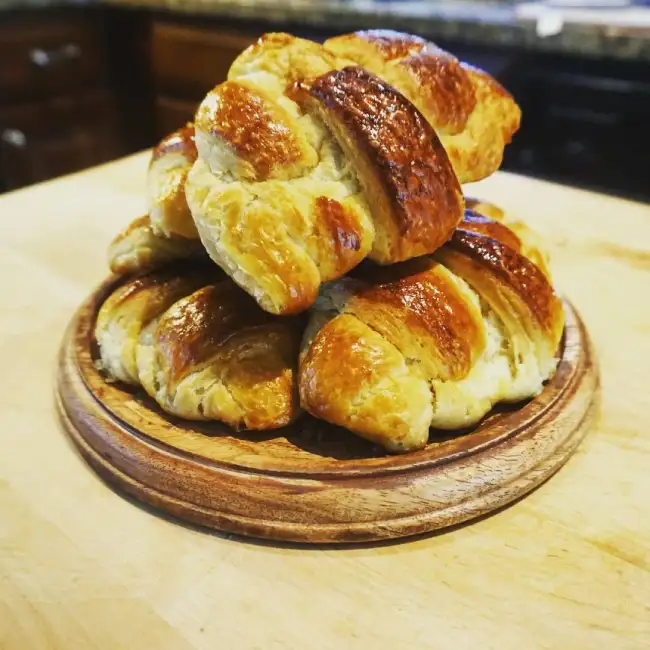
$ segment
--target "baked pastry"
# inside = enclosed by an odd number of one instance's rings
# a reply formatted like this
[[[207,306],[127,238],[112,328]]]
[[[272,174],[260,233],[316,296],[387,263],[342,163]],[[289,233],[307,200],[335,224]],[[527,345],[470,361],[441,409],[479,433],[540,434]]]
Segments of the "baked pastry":
[[[139,372],[136,365],[136,349],[142,329],[169,308],[173,303],[204,285],[218,273],[216,269],[204,268],[187,269],[180,273],[180,268],[172,266],[166,270],[141,276],[121,286],[111,294],[101,307],[98,313],[95,329],[95,337],[99,348],[102,368],[114,379],[133,385],[139,385]]]
[[[435,132],[412,104],[393,88],[361,68],[352,66],[285,89],[284,80],[268,71],[232,78],[209,92],[196,113],[195,124],[198,158],[187,178],[186,195],[201,238],[210,256],[269,313],[290,314],[306,310],[315,301],[320,283],[342,276],[367,256],[384,265],[434,251],[447,240],[462,217],[463,201],[458,182]]]
[[[325,42],[325,47],[337,57],[356,63],[393,85],[418,108],[440,137],[460,182],[467,183],[485,178],[498,169],[502,161],[503,150],[519,127],[521,112],[511,95],[493,78],[482,70],[461,62],[457,58],[420,37],[388,30],[370,30],[334,37]]]
[[[459,182],[478,180],[496,169],[521,116],[514,100],[493,79],[420,38],[395,32],[371,31],[336,37],[322,45],[285,34],[268,34],[234,61],[227,81],[210,91],[199,107],[193,123],[164,139],[154,151],[148,174],[150,215],[137,220],[110,245],[111,268],[116,272],[136,271],[176,261],[176,266],[139,277],[116,291],[100,309],[95,330],[102,364],[112,378],[142,386],[166,412],[191,420],[219,420],[236,429],[274,429],[291,423],[304,409],[314,416],[346,428],[397,453],[424,447],[431,427],[456,431],[475,424],[498,402],[516,402],[538,394],[555,369],[564,320],[562,304],[551,287],[546,254],[533,230],[489,202],[463,197]],[[214,265],[194,261],[206,252],[233,280],[224,278]]]
[[[223,275],[212,265],[183,266],[144,275],[121,286],[103,304],[98,314],[95,331],[102,367],[112,378],[134,385],[141,384],[166,412],[191,420],[219,420],[236,429],[271,429],[287,425],[300,414],[295,374],[303,325],[301,317],[277,318],[261,310],[252,299]]]
[[[369,30],[338,36],[325,41],[324,46],[283,33],[267,34],[241,54],[231,66],[229,79],[263,76],[266,84],[274,84],[278,93],[293,81],[313,78],[326,73],[329,69],[357,65],[376,75],[393,86],[415,105],[435,130],[447,151],[453,168],[461,183],[476,181],[486,177],[498,169],[502,160],[504,148],[519,127],[521,112],[511,95],[487,73],[460,61],[450,54],[419,37],[389,30]]]
[[[487,201],[471,197],[465,197],[466,208],[491,220],[505,224],[512,233],[518,238],[522,253],[537,265],[549,279],[551,278],[549,256],[540,235],[526,223],[493,204]]]
[[[114,238],[108,249],[109,266],[112,272],[119,274],[138,273],[154,269],[178,260],[192,259],[206,257],[205,250],[199,240],[193,240],[176,236],[166,236],[155,232],[151,225],[150,217],[145,215],[136,219]]]
[[[373,268],[359,269],[358,275],[325,285],[306,331],[299,369],[299,387],[302,406],[311,414],[347,428],[397,453],[417,449],[426,445],[430,426],[443,429],[458,429],[475,424],[498,402],[518,401],[536,395],[554,371],[558,346],[563,328],[563,308],[543,272],[522,254],[518,238],[504,225],[470,213],[448,243],[432,256],[384,269]]]
[[[251,298],[229,280],[206,286],[176,303],[157,320],[153,321],[143,330],[137,352],[137,359],[140,381],[145,389],[167,412],[192,420],[221,420],[236,429],[270,429],[287,425],[300,413],[294,376],[303,319],[273,317],[259,308]]]
[[[194,138],[194,126],[189,124],[167,136],[154,148],[147,174],[147,184],[151,225],[156,234],[168,237],[183,237],[198,240],[198,234],[185,197],[185,183],[187,175],[197,156]]]

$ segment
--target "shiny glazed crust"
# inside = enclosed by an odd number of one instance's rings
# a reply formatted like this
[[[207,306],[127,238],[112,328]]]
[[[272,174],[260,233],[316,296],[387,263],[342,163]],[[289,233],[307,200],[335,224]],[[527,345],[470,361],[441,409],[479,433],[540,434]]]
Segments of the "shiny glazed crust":
[[[553,374],[564,321],[562,306],[542,270],[523,255],[519,238],[502,224],[469,212],[449,242],[433,256],[382,269],[367,265],[357,270],[355,279],[347,279],[325,285],[306,331],[299,370],[299,388],[303,407],[315,416],[349,428],[395,452],[417,449],[427,443],[429,427],[456,429],[474,425],[498,402],[518,401],[540,393],[544,381]]]
[[[463,199],[457,180],[450,166],[446,153],[434,131],[408,100],[392,87],[359,67],[348,67],[319,76],[309,87],[309,94],[315,101],[309,103],[334,135],[356,170],[375,222],[375,238],[370,258],[381,263],[392,263],[432,252],[449,239],[462,214]]]
[[[199,265],[195,269],[186,265],[142,276],[118,288],[103,304],[98,314],[95,333],[103,369],[112,378],[134,385],[141,384],[165,411],[177,416],[195,420],[220,420],[236,429],[268,429],[284,426],[297,417],[300,412],[294,375],[303,322],[300,318],[276,318],[259,309],[253,300],[228,280],[219,280],[220,272],[213,265]]]
[[[191,293],[215,275],[215,270],[202,268],[186,269],[181,273],[178,267],[172,266],[165,270],[141,276],[123,285],[110,295],[98,312],[95,330],[95,335],[99,348],[103,368],[112,378],[134,385],[139,384],[138,371],[136,364],[136,349],[141,331],[153,320],[158,317],[176,301]]]
[[[154,148],[148,170],[147,179],[149,206],[149,213],[153,230],[158,235],[169,237],[177,236],[196,240],[198,236],[185,196],[185,182],[189,171],[197,156],[194,138],[194,125],[188,125],[168,135]]]
[[[221,420],[236,429],[269,429],[284,426],[297,417],[299,410],[294,374],[301,331],[301,319],[291,318],[280,319],[263,312],[251,298],[229,281],[204,287],[172,306],[158,321],[150,337],[143,336],[138,358],[143,374],[148,373],[152,362],[153,376],[151,383],[145,379],[143,385],[164,409],[181,417],[198,420],[213,419]]]
[[[204,248],[199,241],[175,236],[166,236],[159,234],[152,228],[150,218],[147,214],[134,220],[120,233],[116,236],[109,246],[108,253],[109,266],[112,272],[119,274],[139,273],[151,270],[179,260],[188,259],[197,259],[206,257]]]
[[[487,73],[459,61],[452,55],[419,37],[389,30],[369,30],[335,37],[326,41],[324,47],[339,59],[360,65],[394,86],[419,109],[440,137],[460,182],[465,183],[479,180],[488,176],[500,167],[504,148],[518,128],[521,116],[519,108],[509,93]]]

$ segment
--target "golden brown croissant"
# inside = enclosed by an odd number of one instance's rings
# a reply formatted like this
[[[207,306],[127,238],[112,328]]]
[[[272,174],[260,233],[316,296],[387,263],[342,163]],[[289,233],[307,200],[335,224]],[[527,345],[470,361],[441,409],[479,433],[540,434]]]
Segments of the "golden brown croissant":
[[[180,260],[206,257],[205,250],[199,240],[193,240],[182,237],[162,235],[154,231],[151,225],[150,217],[146,215],[136,219],[114,238],[108,249],[109,266],[112,272],[120,274],[137,273],[153,269]]]
[[[419,37],[388,30],[369,30],[336,37],[325,41],[325,47],[339,58],[350,60],[372,72],[393,85],[418,108],[436,131],[446,150],[460,182],[467,183],[485,178],[498,169],[502,162],[503,150],[519,127],[521,112],[511,95],[488,74],[468,64],[459,62],[454,56]]]
[[[163,271],[138,277],[115,290],[103,304],[98,313],[95,330],[95,337],[99,347],[102,366],[110,376],[126,383],[138,385],[140,381],[136,361],[136,349],[142,329],[168,309],[174,302],[196,290],[216,274],[214,269],[187,269],[180,273],[178,267],[171,266]]]
[[[537,265],[550,280],[549,256],[543,244],[542,239],[539,234],[523,221],[503,210],[499,207],[487,201],[470,197],[465,197],[466,208],[495,221],[505,224],[512,233],[518,238],[522,253]]]
[[[149,214],[135,220],[113,240],[109,248],[109,266],[114,273],[134,273],[147,271],[172,261],[205,255],[204,250],[198,239],[198,234],[185,195],[185,183],[187,175],[196,158],[196,147],[194,141],[194,126],[189,124],[163,138],[153,150],[147,173],[147,190],[149,205]]]
[[[336,70],[321,59],[327,56],[321,46],[285,35],[270,35],[263,44],[285,37],[295,44],[300,65],[290,64],[292,77],[273,62],[274,48],[256,58],[255,65],[233,67],[228,81],[209,92],[196,113],[195,124],[198,158],[186,180],[186,196],[202,240],[211,257],[268,312],[286,314],[301,312],[314,303],[320,283],[342,276],[367,256],[383,265],[433,252],[448,239],[462,217],[463,198],[446,153],[434,131],[411,102],[391,86],[358,66]],[[287,86],[297,72],[322,75]]]
[[[147,174],[147,180],[151,226],[156,234],[168,237],[178,236],[198,240],[198,234],[185,197],[185,183],[187,175],[197,156],[194,138],[194,126],[189,124],[184,127],[168,135],[154,148]]]
[[[383,269],[368,267],[358,272],[359,278],[339,280],[324,287],[306,332],[299,372],[299,386],[302,406],[313,415],[348,428],[396,453],[425,446],[430,428],[456,429],[475,424],[499,401],[517,401],[538,394],[556,366],[555,357],[563,328],[563,308],[546,277],[537,266],[520,253],[519,239],[505,226],[470,213],[448,243],[433,256]]]
[[[276,318],[260,309],[253,300],[228,279],[211,284],[217,274],[215,266],[182,268],[175,268],[143,276],[120,287],[104,303],[99,312],[95,332],[103,368],[114,378],[132,384],[139,384],[169,413],[192,420],[220,420],[235,428],[268,429],[285,426],[300,414],[295,374],[302,329],[302,318]]]
[[[274,83],[280,89],[293,81],[312,78],[324,74],[333,68],[359,65],[392,85],[414,104],[435,130],[447,151],[455,172],[461,183],[476,181],[488,176],[500,167],[504,148],[519,127],[521,112],[511,95],[488,74],[458,60],[452,55],[419,37],[389,30],[369,30],[338,36],[325,41],[324,46],[283,33],[267,34],[241,54],[231,66],[229,79],[263,75],[268,83]]]

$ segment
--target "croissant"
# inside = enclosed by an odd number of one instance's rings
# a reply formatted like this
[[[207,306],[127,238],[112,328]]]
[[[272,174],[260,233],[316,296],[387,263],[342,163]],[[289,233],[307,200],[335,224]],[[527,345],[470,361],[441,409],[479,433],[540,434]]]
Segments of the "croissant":
[[[480,180],[490,175],[501,166],[504,148],[520,126],[521,112],[511,95],[490,75],[459,60],[454,56],[419,37],[389,30],[369,30],[331,38],[323,45],[339,58],[347,59],[377,75],[394,86],[421,111],[441,139],[460,182],[467,183]]]
[[[564,324],[563,308],[544,273],[522,253],[518,237],[506,227],[470,211],[451,239],[435,255],[385,269],[363,269],[356,278],[346,278],[324,286],[305,333],[298,375],[301,405],[313,415],[349,429],[397,453],[424,447],[430,428],[457,429],[476,424],[497,402],[515,402],[538,394],[556,367],[556,355]]]
[[[195,123],[198,158],[186,180],[186,196],[201,238],[210,256],[269,313],[296,314],[312,305],[321,283],[342,276],[367,256],[381,263],[389,263],[432,252],[448,239],[462,216],[462,195],[448,158],[432,128],[400,93],[359,67],[330,72],[295,89],[293,96],[300,105],[263,76],[230,80],[210,91],[196,113]]]
[[[194,138],[194,126],[190,124],[166,136],[153,150],[147,173],[147,185],[149,201],[149,214],[152,228],[156,234],[168,237],[183,237],[191,239],[198,239],[198,234],[185,197],[185,182],[189,171],[197,156]]]
[[[172,266],[164,270],[139,277],[123,285],[113,292],[102,305],[98,313],[95,328],[95,337],[99,348],[102,366],[107,373],[113,378],[132,385],[140,385],[139,372],[136,361],[136,350],[142,329],[168,309],[174,302],[191,293],[206,283],[206,271],[198,269],[184,270],[181,275],[179,268]],[[207,277],[215,274],[211,269]]]
[[[331,69],[355,65],[360,66],[392,85],[414,105],[435,130],[448,154],[454,170],[461,183],[468,183],[487,177],[499,168],[505,147],[519,127],[521,112],[511,95],[487,73],[460,61],[452,55],[420,37],[389,30],[369,30],[338,36],[325,41],[323,46],[282,33],[267,34],[241,54],[231,66],[229,80],[263,75],[265,83],[274,83],[277,93],[294,81],[323,75]]]
[[[512,233],[518,238],[522,253],[537,265],[547,277],[551,279],[548,253],[543,246],[541,236],[527,224],[493,204],[481,199],[465,197],[466,208],[495,221],[505,224]]]
[[[178,260],[206,257],[205,250],[200,241],[172,235],[168,236],[159,234],[153,229],[149,215],[145,215],[136,219],[114,238],[108,249],[108,258],[111,271],[118,274],[137,273],[153,269]]]
[[[123,285],[108,298],[99,311],[95,330],[102,366],[109,376],[129,384],[141,385],[168,413],[191,420],[220,420],[236,429],[271,429],[287,425],[300,414],[295,373],[302,330],[302,318],[279,319],[261,310],[252,299],[229,280],[215,279],[215,268],[172,268],[140,277]]]

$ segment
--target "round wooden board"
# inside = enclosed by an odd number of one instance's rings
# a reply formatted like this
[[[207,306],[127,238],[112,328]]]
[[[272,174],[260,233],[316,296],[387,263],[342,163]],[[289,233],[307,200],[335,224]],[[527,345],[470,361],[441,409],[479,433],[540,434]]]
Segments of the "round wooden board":
[[[98,307],[120,280],[110,279],[88,298],[71,321],[61,348],[57,379],[57,408],[64,427],[85,458],[100,475],[139,500],[188,521],[224,531],[276,540],[318,543],[371,541],[424,533],[484,515],[523,496],[549,477],[567,460],[582,439],[597,401],[598,376],[586,330],[572,306],[565,302],[566,325],[558,371],[540,396],[520,406],[495,411],[473,430],[452,434],[432,431],[429,445],[422,451],[394,457],[348,432],[304,415],[293,426],[267,433],[234,432],[221,424],[180,421],[165,414],[141,391],[107,381],[97,368],[93,330]]]

